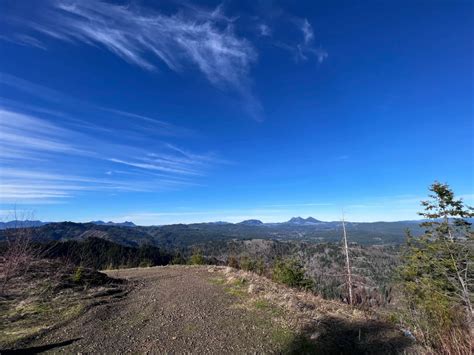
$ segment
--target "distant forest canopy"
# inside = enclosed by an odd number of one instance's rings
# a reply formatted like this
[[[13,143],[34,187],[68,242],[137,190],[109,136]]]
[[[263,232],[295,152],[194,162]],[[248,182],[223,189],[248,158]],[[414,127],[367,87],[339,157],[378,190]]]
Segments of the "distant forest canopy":
[[[340,242],[342,234],[342,227],[341,222],[314,222],[295,218],[296,222],[269,224],[263,224],[256,221],[245,221],[237,224],[223,223],[178,224],[172,225],[143,227],[141,226],[131,227],[115,224],[108,224],[61,222],[57,223],[39,224],[34,229],[33,237],[37,241],[45,242],[52,241],[82,240],[88,237],[97,237],[118,243],[127,246],[136,246],[147,244],[173,249],[178,248],[187,248],[195,244],[216,241],[239,239],[239,240],[252,239],[292,240],[310,242]],[[346,223],[346,227],[349,234],[349,241],[355,243],[363,245],[391,245],[404,243],[407,229],[411,231],[413,235],[420,235],[423,231],[415,221],[401,221],[400,222]],[[0,240],[4,233],[0,230]]]
[[[43,243],[37,242],[32,242],[31,247],[35,255],[41,258],[50,259],[60,259],[69,264],[90,268],[97,270],[121,268],[144,267],[166,265],[172,261],[174,254],[150,245],[143,245],[139,247],[129,247],[92,236],[82,240],[56,241],[51,241]],[[0,242],[0,256],[7,249],[7,242]]]

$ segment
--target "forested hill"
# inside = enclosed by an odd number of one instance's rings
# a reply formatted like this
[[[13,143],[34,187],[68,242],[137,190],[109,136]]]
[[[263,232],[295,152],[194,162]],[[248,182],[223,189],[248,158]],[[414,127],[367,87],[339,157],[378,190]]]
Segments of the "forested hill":
[[[131,227],[116,225],[89,223],[77,223],[69,222],[51,223],[29,229],[32,236],[36,241],[52,241],[81,240],[91,237],[95,237],[104,239],[127,246],[138,246],[144,244],[173,248],[188,247],[197,244],[213,241],[222,241],[234,239],[261,239],[294,240],[312,242],[339,242],[342,235],[342,227],[340,222],[323,222],[315,220],[307,223],[297,219],[295,223],[284,223],[266,224],[253,222],[236,224],[224,223],[177,224],[173,225],[142,227]],[[404,243],[407,228],[415,235],[419,234],[421,230],[417,223],[412,221],[357,223],[347,222],[346,226],[350,242],[366,245],[387,245]],[[4,238],[8,231],[4,230],[0,232],[0,238]]]

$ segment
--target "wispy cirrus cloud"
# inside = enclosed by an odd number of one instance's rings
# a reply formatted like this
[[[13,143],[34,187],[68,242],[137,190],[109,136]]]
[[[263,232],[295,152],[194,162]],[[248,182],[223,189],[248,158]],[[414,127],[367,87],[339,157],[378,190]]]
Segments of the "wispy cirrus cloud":
[[[6,159],[11,158],[10,153],[15,152],[21,152],[26,153],[22,156],[25,158],[31,154],[36,155],[37,152],[71,153],[78,154],[86,153],[57,137],[67,136],[68,131],[49,122],[36,118],[32,116],[0,108],[0,140],[1,142],[0,159]],[[18,159],[17,153],[15,153],[13,158]]]
[[[131,118],[138,123],[139,123],[136,128],[148,130],[151,128],[158,129],[162,135],[177,136],[191,136],[195,133],[192,130],[181,127],[177,127],[174,125],[162,120],[155,118],[134,113],[128,112],[121,110],[113,109],[105,107],[98,107],[98,109],[114,114],[116,117],[121,116],[127,118]]]
[[[13,34],[9,36],[4,35],[0,35],[0,39],[4,41],[5,41],[18,44],[24,46],[35,47],[41,49],[46,50],[46,48],[44,44],[39,40],[31,36],[23,34]]]
[[[69,199],[81,194],[89,192],[147,192],[153,192],[175,188],[179,185],[185,185],[189,183],[185,181],[159,178],[151,179],[144,178],[129,180],[106,178],[108,179],[65,174],[52,170],[48,172],[36,169],[6,168],[2,168],[0,172],[0,196],[3,203],[28,204],[37,204],[64,203]]]
[[[7,99],[0,98],[0,179],[1,183],[0,198],[2,203],[59,203],[88,192],[96,191],[111,192],[154,192],[199,185],[197,179],[203,177],[212,166],[226,162],[213,153],[190,152],[174,143],[158,140],[155,132],[168,136],[172,132],[188,138],[179,128],[164,121],[128,112],[108,109],[85,103],[78,105],[76,100],[69,98],[65,100],[68,106],[86,106],[89,113],[102,115],[107,113],[116,119],[95,122],[85,119],[77,119],[57,108],[56,91],[14,77],[2,76],[0,86],[9,86],[34,96],[38,96],[48,102],[49,106],[39,107]],[[70,174],[57,173],[62,170]]]
[[[172,173],[198,175],[197,167],[201,167],[217,161],[212,155],[187,153],[182,149],[163,141],[160,151],[148,151],[141,147],[129,145],[125,143],[104,139],[100,139],[62,127],[45,119],[32,115],[13,111],[0,107],[0,160],[17,159],[18,153],[22,153],[22,158],[27,159],[37,157],[49,157],[43,154],[56,154],[82,156],[136,167],[141,169],[158,170]],[[120,154],[116,153],[118,147],[122,148]],[[94,150],[88,148],[93,142]],[[15,155],[10,156],[11,152]]]
[[[72,99],[59,92],[55,90],[49,88],[9,74],[4,72],[0,72],[0,84],[23,92],[33,96],[38,97],[44,100],[54,102],[61,102],[65,101],[70,102]]]
[[[270,27],[266,24],[265,23],[261,23],[257,25],[257,28],[259,32],[259,35],[263,37],[271,37],[272,35],[272,31]]]
[[[211,10],[188,6],[181,7],[175,14],[166,14],[147,8],[140,7],[134,4],[120,5],[98,0],[49,0],[45,2],[43,10],[35,20],[18,18],[14,20],[37,33],[61,41],[103,47],[127,62],[149,71],[156,71],[162,63],[175,72],[183,72],[190,66],[197,68],[216,87],[237,91],[245,100],[252,115],[258,119],[261,114],[261,106],[257,99],[251,92],[251,82],[249,76],[250,66],[257,61],[257,51],[247,39],[238,36],[234,30],[233,19],[224,16],[221,5]]]
[[[8,89],[12,88],[35,98],[39,98],[47,104],[42,106],[38,106],[21,102],[0,96],[0,107],[6,107],[14,111],[30,112],[36,114],[43,114],[60,118],[64,124],[71,127],[113,133],[117,133],[121,135],[125,133],[132,138],[134,133],[139,135],[144,132],[149,132],[163,136],[172,136],[177,137],[192,136],[196,133],[191,130],[183,127],[179,127],[161,119],[107,107],[84,101],[67,95],[51,88],[22,79],[4,72],[0,72],[0,89],[6,93]],[[84,116],[85,110],[100,113],[100,117],[106,115],[111,117],[117,124],[123,121],[126,132],[122,132],[116,127],[112,129],[106,126],[101,126],[90,120],[78,119],[75,115]],[[72,112],[66,113],[56,109],[51,109],[51,105],[56,106],[60,104],[69,108],[74,108]],[[78,112],[77,108],[81,108]]]
[[[306,18],[297,21],[299,27],[303,35],[303,41],[296,46],[297,50],[297,56],[303,60],[307,60],[308,56],[312,55],[316,57],[318,62],[321,63],[328,57],[328,53],[320,47],[315,47],[313,43],[314,41],[314,32],[312,26]]]
[[[242,98],[244,110],[257,121],[263,120],[263,107],[252,89],[253,83],[250,73],[258,58],[258,50],[246,31],[249,20],[257,30],[258,36],[291,53],[297,62],[306,61],[315,58],[319,64],[327,59],[329,53],[320,46],[315,45],[315,36],[312,24],[308,19],[291,15],[280,9],[272,11],[273,15],[258,16],[241,14],[237,17],[226,16],[223,4],[211,9],[193,5],[187,2],[174,4],[175,11],[164,11],[134,3],[123,5],[100,0],[45,0],[33,17],[23,14],[9,14],[2,18],[11,25],[15,32],[8,35],[0,34],[0,39],[43,49],[47,48],[49,38],[63,42],[104,48],[125,61],[146,71],[158,71],[162,66],[181,74],[197,69],[211,84],[220,89],[236,92]],[[292,38],[287,38],[287,27],[297,30]],[[283,35],[280,39],[278,28],[284,28]]]
[[[300,33],[300,40],[295,43],[276,41],[275,44],[278,47],[288,51],[293,55],[296,61],[308,61],[311,57],[316,58],[318,63],[322,63],[328,58],[328,52],[320,46],[319,47],[315,46],[314,41],[315,36],[313,28],[308,19],[291,16],[289,21],[297,28]]]

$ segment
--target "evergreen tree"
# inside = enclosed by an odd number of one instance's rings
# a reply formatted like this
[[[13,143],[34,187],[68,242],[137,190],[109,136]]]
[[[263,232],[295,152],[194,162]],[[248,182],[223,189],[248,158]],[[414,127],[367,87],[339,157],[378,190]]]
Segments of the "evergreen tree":
[[[408,233],[407,245],[403,265],[400,270],[402,288],[409,312],[404,318],[405,322],[428,344],[438,348],[442,351],[462,353],[470,348],[470,343],[467,339],[472,335],[473,316],[472,303],[472,265],[474,260],[473,247],[473,235],[468,218],[473,217],[472,208],[466,206],[461,199],[456,199],[452,190],[445,184],[435,182],[430,188],[431,193],[429,201],[421,201],[425,211],[418,213],[425,219],[421,225],[425,230],[424,234],[420,237],[414,237]]]

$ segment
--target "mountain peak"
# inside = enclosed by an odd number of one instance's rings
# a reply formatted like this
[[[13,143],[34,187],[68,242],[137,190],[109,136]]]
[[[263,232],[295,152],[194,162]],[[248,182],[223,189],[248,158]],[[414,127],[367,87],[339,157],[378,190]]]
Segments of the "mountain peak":
[[[298,217],[294,217],[292,218],[287,222],[285,223],[292,224],[303,225],[320,223],[321,221],[318,220],[312,217],[307,217],[306,219],[299,216]]]
[[[263,222],[259,220],[255,219],[248,219],[250,220],[245,220],[237,224],[244,225],[255,226],[259,225],[263,225]]]

